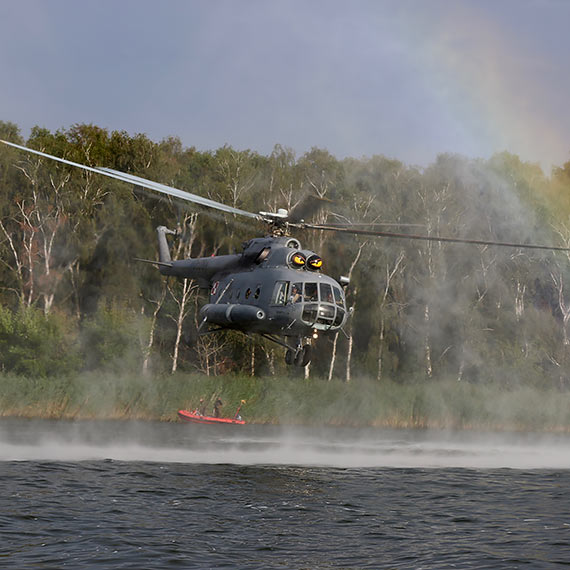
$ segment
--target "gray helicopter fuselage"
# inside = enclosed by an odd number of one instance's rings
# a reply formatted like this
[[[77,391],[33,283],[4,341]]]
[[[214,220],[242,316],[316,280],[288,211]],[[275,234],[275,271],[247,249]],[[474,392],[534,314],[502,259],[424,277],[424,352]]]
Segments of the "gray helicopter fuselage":
[[[241,254],[226,255],[174,261],[161,260],[160,270],[162,274],[185,278],[196,279],[201,286],[210,288],[209,303],[202,307],[200,314],[203,320],[220,327],[264,334],[297,337],[310,335],[320,331],[336,331],[343,325],[347,317],[344,294],[338,282],[320,271],[322,261],[314,252],[301,249],[298,240],[282,237],[253,238],[246,243]]]
[[[233,305],[250,306],[263,312],[263,317],[252,319],[245,319],[242,326],[239,321],[234,323],[232,328],[245,328],[253,332],[297,337],[310,334],[310,331],[331,331],[339,329],[346,320],[346,308],[341,287],[335,280],[325,274],[269,266],[255,268],[250,271],[216,276],[210,291],[210,304],[229,308]],[[299,293],[293,293],[294,287]]]

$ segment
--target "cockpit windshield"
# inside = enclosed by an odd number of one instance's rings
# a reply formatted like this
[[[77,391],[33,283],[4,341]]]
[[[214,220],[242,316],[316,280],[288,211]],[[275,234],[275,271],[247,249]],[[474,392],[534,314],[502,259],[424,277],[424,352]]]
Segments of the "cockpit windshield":
[[[329,303],[333,303],[333,299],[332,286],[328,283],[321,283],[319,284],[320,294],[320,298],[321,302]]]
[[[305,281],[303,291],[303,305],[302,320],[317,329],[326,330],[341,326],[345,318],[344,298],[341,289],[329,283],[325,282],[314,283]]]
[[[344,296],[342,290],[333,284],[326,282],[294,282],[280,281],[275,284],[272,301],[272,305],[299,304],[302,308],[302,321],[316,329],[325,330],[341,326],[344,321],[346,314]]]
[[[304,285],[304,302],[318,302],[317,284],[313,283],[306,282]]]
[[[338,306],[343,307],[344,305],[343,295],[341,290],[339,288],[335,287],[333,289],[335,302]]]

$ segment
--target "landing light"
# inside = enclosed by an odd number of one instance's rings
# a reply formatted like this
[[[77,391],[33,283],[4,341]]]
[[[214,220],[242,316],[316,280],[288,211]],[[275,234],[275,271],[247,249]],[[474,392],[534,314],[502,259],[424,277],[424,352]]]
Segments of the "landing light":
[[[308,258],[307,263],[308,268],[314,270],[318,270],[322,268],[323,263],[322,259],[318,256],[317,255],[313,255]]]
[[[299,252],[297,252],[292,254],[290,260],[291,264],[295,267],[301,267],[305,266],[306,262],[306,259],[304,255]]]

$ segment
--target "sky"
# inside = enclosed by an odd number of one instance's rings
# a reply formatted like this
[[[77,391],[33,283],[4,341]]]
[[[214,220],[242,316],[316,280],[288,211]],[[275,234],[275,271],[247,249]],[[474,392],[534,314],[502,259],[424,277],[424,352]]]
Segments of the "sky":
[[[55,130],[89,122],[103,128],[145,134],[155,141],[177,135],[185,146],[210,151],[225,145],[269,155],[276,144],[293,149],[298,157],[313,147],[325,148],[338,158],[383,155],[411,165],[427,166],[441,153],[456,153],[472,158],[486,158],[505,149],[526,161],[540,163],[546,173],[570,160],[570,33],[570,0],[163,0],[0,0],[0,120],[16,123],[27,138],[33,125]]]

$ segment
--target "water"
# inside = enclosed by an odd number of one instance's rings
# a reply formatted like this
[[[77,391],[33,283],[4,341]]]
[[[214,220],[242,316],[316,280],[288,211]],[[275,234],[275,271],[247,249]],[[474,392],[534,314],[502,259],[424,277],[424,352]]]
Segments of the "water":
[[[509,436],[347,429],[283,429],[267,426],[197,426],[178,424],[1,420],[0,425],[0,568],[232,568],[236,569],[469,568],[555,568],[570,565],[570,436]]]

